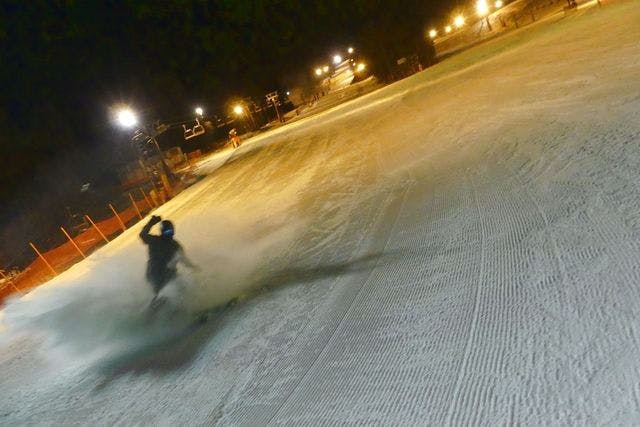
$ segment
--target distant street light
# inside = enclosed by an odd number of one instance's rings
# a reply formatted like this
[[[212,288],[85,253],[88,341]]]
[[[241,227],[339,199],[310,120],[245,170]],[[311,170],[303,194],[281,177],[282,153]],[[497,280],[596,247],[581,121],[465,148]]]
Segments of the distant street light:
[[[429,32],[429,36],[432,40],[433,39],[437,36],[437,30],[433,29],[432,28]]]
[[[239,116],[243,115],[244,111],[243,107],[241,105],[237,105],[233,107],[233,109],[234,113]]]
[[[445,28],[445,32],[448,33],[450,33],[452,31],[452,27],[450,26],[446,26]]]
[[[324,66],[322,69],[323,72],[326,73],[329,71],[329,66]]]
[[[348,48],[348,53],[351,54],[354,52],[354,49],[351,47]]]
[[[321,76],[323,72],[321,68],[317,68],[315,69],[315,73],[317,76]]]
[[[195,112],[198,116],[202,117],[204,112],[203,109],[204,108],[198,107],[196,109],[195,107]]]
[[[357,66],[356,71],[359,72],[363,72],[365,70],[366,66],[364,63],[359,63]]]
[[[462,27],[464,25],[465,21],[464,17],[461,15],[459,15],[455,17],[454,21],[454,25],[458,28]]]
[[[495,3],[495,7],[497,8],[501,8],[503,5],[503,1],[501,0],[497,0]]]
[[[340,64],[342,61],[342,57],[339,55],[334,55],[333,59],[333,63],[336,65]]]

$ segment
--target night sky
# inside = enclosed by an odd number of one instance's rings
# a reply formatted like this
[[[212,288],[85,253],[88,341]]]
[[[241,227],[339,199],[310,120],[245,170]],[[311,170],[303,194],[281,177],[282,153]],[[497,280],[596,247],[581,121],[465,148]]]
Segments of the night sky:
[[[250,96],[260,100],[271,90],[309,85],[314,66],[329,62],[330,54],[352,45],[382,79],[397,58],[416,52],[427,64],[431,59],[431,49],[424,36],[428,26],[441,19],[451,4],[438,0],[353,0],[297,1],[293,0],[161,1],[106,1],[0,0],[0,42],[2,59],[0,69],[0,146],[2,163],[0,173],[1,227],[12,227],[25,210],[43,210],[54,200],[62,200],[78,183],[94,180],[109,174],[122,152],[114,148],[121,144],[122,136],[111,121],[110,108],[119,103],[127,103],[137,107],[147,120],[181,120],[190,115],[195,105],[203,105],[208,111],[221,110],[231,97]],[[0,268],[4,267],[3,254],[0,248]]]

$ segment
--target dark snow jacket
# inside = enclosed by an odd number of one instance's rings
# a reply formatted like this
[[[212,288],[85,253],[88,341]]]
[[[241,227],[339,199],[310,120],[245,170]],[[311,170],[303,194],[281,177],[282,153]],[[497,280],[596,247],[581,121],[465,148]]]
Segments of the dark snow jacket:
[[[161,236],[149,234],[149,231],[156,222],[152,220],[144,226],[139,236],[148,247],[149,259],[147,265],[146,275],[147,279],[157,293],[172,279],[177,275],[177,263],[181,261],[191,266],[184,256],[184,252],[180,244],[171,237]]]

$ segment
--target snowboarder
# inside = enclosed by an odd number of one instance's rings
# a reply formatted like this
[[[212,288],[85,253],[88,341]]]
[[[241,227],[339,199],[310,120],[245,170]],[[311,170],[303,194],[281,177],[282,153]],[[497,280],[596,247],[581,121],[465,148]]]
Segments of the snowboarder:
[[[167,220],[162,220],[160,216],[153,215],[148,222],[143,228],[139,235],[142,240],[149,248],[149,258],[146,271],[146,277],[153,289],[155,294],[152,305],[156,300],[161,289],[177,276],[177,263],[180,262],[192,269],[198,268],[186,256],[182,247],[174,238],[174,227],[171,221]],[[149,234],[150,229],[156,224],[161,222],[161,236]]]

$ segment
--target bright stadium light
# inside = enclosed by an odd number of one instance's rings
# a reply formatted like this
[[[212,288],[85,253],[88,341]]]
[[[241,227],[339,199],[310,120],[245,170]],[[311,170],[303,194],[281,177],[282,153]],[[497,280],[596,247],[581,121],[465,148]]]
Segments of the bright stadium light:
[[[136,115],[130,108],[126,107],[120,109],[116,114],[116,118],[119,125],[124,128],[132,128],[138,123]]]
[[[476,5],[476,10],[479,16],[483,17],[487,15],[489,11],[489,7],[486,1],[487,0],[477,0]]]

